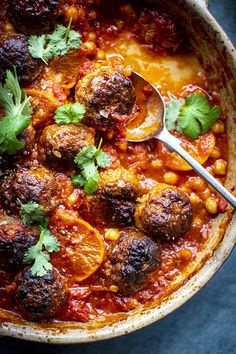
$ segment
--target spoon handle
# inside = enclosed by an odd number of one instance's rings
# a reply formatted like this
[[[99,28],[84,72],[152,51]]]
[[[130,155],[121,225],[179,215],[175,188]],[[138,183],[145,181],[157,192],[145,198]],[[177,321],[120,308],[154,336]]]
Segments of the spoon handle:
[[[181,145],[181,141],[169,133],[167,129],[164,128],[156,137],[156,138],[164,143],[170,150],[170,151],[174,151],[178,153],[193,169],[209,183],[224,199],[228,201],[231,206],[236,209],[236,198],[224,187],[203,167],[184,149],[183,149]]]

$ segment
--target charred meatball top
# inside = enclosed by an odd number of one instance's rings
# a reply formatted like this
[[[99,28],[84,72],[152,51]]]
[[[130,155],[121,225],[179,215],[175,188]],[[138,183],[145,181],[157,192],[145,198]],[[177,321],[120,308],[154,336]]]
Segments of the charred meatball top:
[[[142,43],[146,45],[152,50],[158,53],[163,54],[171,54],[175,52],[179,47],[182,41],[183,35],[182,31],[177,24],[173,17],[166,12],[159,8],[148,7],[143,9],[138,19],[135,24],[134,29],[134,33],[136,34],[136,38]]]
[[[81,149],[90,145],[94,145],[95,141],[95,134],[94,130],[83,125],[75,125],[71,124],[65,125],[59,125],[53,124],[45,127],[41,135],[39,149],[42,160],[49,162],[63,162],[69,163],[73,162],[75,156]]]
[[[107,67],[103,67],[87,75],[80,80],[76,87],[76,101],[86,105],[86,112],[83,121],[85,124],[96,128],[97,129],[105,129],[117,126],[124,125],[132,112],[135,102],[136,97],[134,88],[130,79],[121,72],[117,70]]]
[[[10,0],[9,3],[9,12],[10,18],[13,24],[18,31],[28,35],[35,34],[39,34],[46,33],[50,31],[54,28],[59,12],[60,8],[61,0]]]
[[[37,228],[31,226],[25,225],[18,219],[13,217],[5,216],[0,216],[0,267],[12,271],[14,271],[23,266],[23,261],[24,255],[28,248],[36,244],[39,237],[39,233]]]
[[[15,65],[20,84],[24,86],[29,84],[34,81],[39,74],[42,66],[41,60],[33,58],[30,54],[28,48],[28,40],[26,36],[21,34],[10,34],[12,35],[5,36],[0,39],[0,82],[4,82],[6,75],[6,69],[10,69],[12,70]]]
[[[121,232],[119,238],[117,239],[109,256],[106,272],[109,277],[118,288],[120,293],[125,294],[131,294],[144,285],[148,279],[148,274],[158,268],[161,263],[161,250],[160,243],[154,241],[136,229],[132,228],[128,228]]]
[[[135,175],[124,168],[122,167],[115,169],[109,169],[100,173],[99,178],[99,185],[97,193],[91,198],[92,200],[91,205],[94,207],[93,214],[100,215],[102,220],[109,226],[130,226],[134,221],[134,213],[136,206],[136,200],[140,193],[141,187],[137,178]]]
[[[43,167],[39,166],[40,167],[21,168],[17,171],[4,178],[0,190],[1,197],[3,205],[11,211],[14,210],[18,210],[18,204],[17,199],[24,203],[31,201],[38,203],[44,206],[46,212],[49,213],[53,211],[66,197],[72,193],[73,187],[70,179],[63,174],[59,173],[54,173]]]
[[[36,276],[32,275],[31,271],[28,267],[24,272],[19,274],[17,281],[17,288],[15,294],[16,303],[23,313],[27,319],[34,320],[38,320],[51,317],[58,313],[62,308],[66,300],[67,296],[67,290],[65,285],[64,278],[60,274],[57,269],[53,268],[43,276]]]
[[[166,240],[178,238],[186,233],[190,229],[193,217],[191,204],[187,195],[182,193],[175,187],[163,184],[158,184],[151,189],[148,193],[144,195],[139,199],[135,213],[135,222],[137,227],[148,235],[158,239]]]

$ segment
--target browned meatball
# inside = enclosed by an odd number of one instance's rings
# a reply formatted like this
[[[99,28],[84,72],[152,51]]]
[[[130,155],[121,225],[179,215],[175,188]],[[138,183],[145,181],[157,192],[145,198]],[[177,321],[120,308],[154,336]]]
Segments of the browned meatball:
[[[16,303],[23,313],[25,317],[31,320],[38,320],[51,317],[58,313],[62,308],[66,300],[67,296],[67,291],[64,279],[60,274],[57,269],[54,268],[45,275],[41,277],[32,275],[30,268],[28,268],[21,274],[19,274],[17,281],[17,288],[15,294]]]
[[[29,125],[18,137],[18,139],[24,143],[24,147],[20,150],[19,150],[18,154],[20,154],[23,156],[25,156],[30,155],[34,146],[35,140],[35,130],[32,125]]]
[[[163,184],[158,184],[148,193],[144,195],[139,199],[135,213],[135,222],[137,227],[148,235],[158,239],[168,240],[177,238],[186,233],[190,229],[193,217],[191,204],[187,195],[182,193],[175,187]]]
[[[147,282],[149,273],[157,269],[161,263],[161,250],[160,243],[156,242],[145,235],[141,232],[133,228],[128,228],[120,233],[119,237],[116,241],[109,257],[107,272],[107,276],[118,286],[119,290],[122,294],[131,294],[133,293]]]
[[[40,145],[39,149],[40,153],[42,159],[49,162],[61,162],[66,163],[73,162],[75,156],[82,148],[90,145],[94,145],[95,141],[94,137],[95,133],[93,129],[82,125],[75,125],[71,124],[65,125],[58,125],[54,124],[48,126],[44,128],[40,140]]]
[[[0,41],[0,82],[4,82],[6,75],[6,69],[10,69],[12,70],[15,65],[20,85],[27,85],[34,81],[39,74],[41,69],[41,61],[32,57],[28,50],[28,40],[25,35],[17,34],[12,34],[7,36],[2,37]]]
[[[132,111],[135,103],[135,91],[130,79],[121,72],[108,67],[104,67],[87,75],[79,81],[76,87],[76,101],[86,105],[86,112],[83,120],[85,124],[100,129],[105,129],[117,126],[124,125]]]
[[[49,213],[56,207],[69,195],[73,192],[73,187],[69,178],[62,174],[52,172],[43,167],[31,167],[30,169],[22,168],[8,176],[5,177],[1,186],[0,192],[3,205],[10,210],[14,209],[18,209],[17,199],[21,200],[21,202],[26,203],[30,201],[36,202],[44,206],[46,212]]]
[[[183,37],[183,34],[181,30],[173,17],[165,11],[159,8],[149,7],[151,8],[145,8],[142,10],[139,18],[136,22],[134,27],[134,31],[138,40],[142,43],[146,45],[156,52],[163,54],[170,54],[176,51],[180,45]]]
[[[37,228],[23,224],[19,219],[7,216],[1,216],[0,219],[0,268],[2,268],[13,271],[23,266],[23,261],[24,255],[28,248],[37,243],[39,237],[39,233]]]
[[[28,35],[33,34],[39,34],[46,33],[53,29],[55,25],[57,18],[59,14],[60,5],[62,1],[60,0],[10,0],[9,3],[9,14],[12,22],[17,30],[23,33]]]
[[[93,196],[85,200],[88,202],[88,207],[82,215],[85,218],[91,223],[97,226],[101,224],[109,226],[126,226],[131,225],[134,221],[134,213],[136,206],[136,199],[140,194],[140,190],[141,188],[136,176],[132,173],[122,167],[115,169],[109,169],[99,174],[99,187],[97,193]],[[91,220],[89,215],[95,215]]]

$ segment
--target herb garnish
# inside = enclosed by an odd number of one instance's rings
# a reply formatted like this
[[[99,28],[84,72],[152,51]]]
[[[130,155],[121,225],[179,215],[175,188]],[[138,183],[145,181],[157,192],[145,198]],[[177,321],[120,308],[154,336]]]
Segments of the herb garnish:
[[[5,83],[2,85],[0,82],[0,107],[5,109],[5,116],[0,119],[0,153],[6,153],[10,155],[15,154],[17,150],[24,148],[24,143],[16,138],[20,134],[30,125],[31,121],[32,108],[28,98],[25,93],[21,90],[17,76],[16,72],[16,68],[14,66],[14,72],[9,71],[11,70],[6,70],[6,76]]]
[[[40,59],[46,64],[48,64],[49,59],[59,56],[63,56],[68,53],[69,50],[75,49],[79,49],[82,43],[81,41],[81,37],[79,33],[75,31],[70,29],[72,20],[71,18],[67,27],[61,25],[57,25],[53,33],[45,35],[45,34],[39,36],[33,35],[28,40],[29,45],[28,49],[32,57]]]
[[[213,126],[221,114],[219,106],[215,106],[211,107],[207,98],[204,94],[200,93],[196,93],[198,94],[193,94],[185,99],[171,99],[169,106],[166,112],[166,125],[168,130],[174,129],[193,139],[197,139],[199,135],[207,133]]]
[[[41,205],[31,201],[25,204],[23,204],[19,199],[18,201],[20,204],[20,214],[22,221],[26,224],[32,224],[36,223],[39,227],[40,235],[38,242],[33,246],[29,247],[24,256],[24,263],[28,264],[33,262],[31,269],[32,275],[43,276],[53,268],[50,262],[50,256],[46,251],[50,253],[54,252],[58,252],[60,249],[59,241],[47,228],[49,220],[45,213],[44,207]]]
[[[108,154],[101,150],[102,140],[101,138],[97,149],[95,146],[89,146],[82,149],[76,156],[74,160],[76,164],[77,164],[81,171],[80,175],[72,175],[72,181],[75,186],[82,186],[86,195],[91,195],[97,190],[98,186],[98,179],[99,175],[98,171],[98,167],[103,168],[109,167],[112,162],[110,157]]]
[[[27,203],[22,203],[18,198],[17,200],[20,205],[20,209],[19,213],[22,220],[24,224],[33,224],[35,223],[45,227],[47,227],[48,223],[48,218],[45,213],[44,207],[41,205],[35,202],[31,201]]]
[[[73,104],[66,104],[61,106],[56,110],[54,118],[57,124],[71,124],[69,123],[76,124],[80,124],[83,118],[86,111],[85,105],[77,103]]]

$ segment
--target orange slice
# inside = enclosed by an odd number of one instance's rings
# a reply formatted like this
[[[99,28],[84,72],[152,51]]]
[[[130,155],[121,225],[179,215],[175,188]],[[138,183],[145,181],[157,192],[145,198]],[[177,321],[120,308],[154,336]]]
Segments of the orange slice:
[[[176,132],[172,134],[182,141],[182,147],[193,157],[201,164],[207,161],[215,145],[215,138],[214,134],[210,132],[206,134],[201,136],[195,140],[190,139]],[[186,171],[190,170],[193,168],[175,152],[171,153],[168,149],[163,143],[159,143],[158,147],[158,151],[161,158],[164,162],[166,166],[173,170]]]
[[[60,251],[57,253],[53,253],[52,258],[52,262],[55,267],[57,267],[62,274],[73,281],[79,282],[87,278],[97,270],[103,261],[105,249],[103,239],[99,232],[88,223],[63,210],[58,210],[51,219],[51,230],[56,237],[60,240]]]
[[[82,64],[84,60],[85,59],[81,56],[80,51],[71,51],[65,56],[57,57],[52,60],[50,64],[50,67],[55,73],[57,76],[58,74],[63,77],[61,77],[61,83],[63,88],[70,89],[74,86],[75,86],[78,80],[79,71]]]
[[[32,119],[32,123],[34,127],[40,127],[45,126],[51,123],[52,122],[54,117],[55,111],[60,105],[58,101],[54,96],[47,92],[42,90],[33,88],[28,88],[30,89],[24,89],[25,93],[30,97],[30,100],[31,104],[34,109],[34,113]]]

